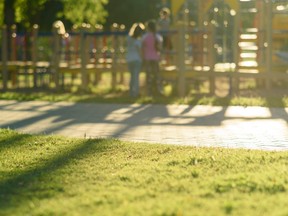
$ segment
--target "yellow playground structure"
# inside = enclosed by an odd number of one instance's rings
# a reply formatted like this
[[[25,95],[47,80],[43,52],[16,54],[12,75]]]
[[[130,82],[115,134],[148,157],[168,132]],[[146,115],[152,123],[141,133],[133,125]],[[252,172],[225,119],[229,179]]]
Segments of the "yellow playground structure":
[[[213,77],[226,76],[231,80],[231,92],[239,87],[239,79],[242,77],[251,77],[264,80],[265,86],[270,88],[272,79],[287,80],[288,48],[288,0],[271,1],[253,0],[207,0],[203,1],[199,0],[170,0],[170,4],[175,28],[183,27],[184,35],[181,39],[185,41],[182,46],[183,52],[187,54],[183,56],[185,64],[180,64],[182,80],[179,91],[184,95],[185,89],[184,81],[191,77],[199,77],[204,76],[210,78],[210,90],[214,91]],[[192,57],[190,56],[191,61],[188,61],[187,47],[190,47]]]

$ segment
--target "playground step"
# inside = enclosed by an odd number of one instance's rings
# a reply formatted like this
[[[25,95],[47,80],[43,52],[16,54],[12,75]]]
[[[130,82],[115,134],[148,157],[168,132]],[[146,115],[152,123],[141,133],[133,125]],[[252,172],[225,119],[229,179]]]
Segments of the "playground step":
[[[258,37],[257,34],[241,34],[240,37],[240,41],[244,41],[249,42],[249,41],[253,42],[257,41]]]
[[[250,68],[253,67],[258,67],[258,65],[257,61],[240,61],[238,64],[239,67],[246,67],[244,68],[248,67]]]
[[[245,50],[248,51],[257,51],[259,49],[258,46],[252,43],[248,42],[239,42],[239,44],[238,44],[240,49],[243,51]]]
[[[261,31],[260,29],[256,28],[247,28],[243,31],[241,32],[250,33],[257,33]]]
[[[257,54],[255,52],[253,53],[242,52],[241,54],[240,52],[240,58],[243,59],[253,59],[257,58]]]

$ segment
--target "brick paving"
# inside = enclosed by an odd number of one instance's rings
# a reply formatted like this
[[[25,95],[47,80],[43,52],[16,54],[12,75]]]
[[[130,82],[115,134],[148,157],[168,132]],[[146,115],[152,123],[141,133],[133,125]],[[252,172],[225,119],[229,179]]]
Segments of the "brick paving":
[[[109,137],[138,142],[142,142],[183,145],[241,148],[268,150],[288,150],[288,108],[241,107],[237,106],[223,107],[212,106],[168,105],[107,104],[58,102],[58,103],[34,101],[28,102],[24,102],[0,100],[0,127],[14,129],[22,132],[36,134],[57,134],[72,137],[105,138]]]

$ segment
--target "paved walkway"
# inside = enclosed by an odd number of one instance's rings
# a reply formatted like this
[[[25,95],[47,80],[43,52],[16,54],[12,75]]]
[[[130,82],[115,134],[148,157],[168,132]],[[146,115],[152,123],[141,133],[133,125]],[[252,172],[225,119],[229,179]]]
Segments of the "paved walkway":
[[[288,108],[238,107],[224,107],[177,105],[155,105],[91,104],[81,104],[65,102],[54,103],[50,102],[28,102],[6,101],[0,100],[0,128],[8,128],[30,133],[59,134],[74,137],[89,137],[93,138],[102,137],[112,137],[124,140],[170,144],[175,144],[199,146],[234,147],[255,149],[274,150],[288,150]]]

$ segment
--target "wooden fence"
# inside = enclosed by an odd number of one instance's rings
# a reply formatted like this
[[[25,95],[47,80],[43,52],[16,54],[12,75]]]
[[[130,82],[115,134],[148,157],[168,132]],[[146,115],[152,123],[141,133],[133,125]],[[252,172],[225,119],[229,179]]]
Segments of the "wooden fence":
[[[54,88],[58,89],[65,85],[65,78],[67,74],[72,77],[81,74],[81,86],[85,89],[90,83],[97,84],[103,72],[110,72],[112,76],[111,83],[112,88],[116,86],[117,80],[117,75],[123,81],[123,72],[127,70],[125,60],[125,38],[127,33],[124,27],[120,25],[113,25],[110,31],[103,31],[99,26],[93,29],[88,25],[83,25],[79,28],[70,32],[61,30],[61,25],[55,23],[53,27],[53,32],[44,34],[39,32],[39,27],[34,25],[32,31],[28,36],[17,34],[15,27],[9,30],[5,26],[2,28],[1,65],[2,74],[0,83],[4,91],[19,87],[19,76],[29,77],[33,77],[33,85],[28,87],[35,88],[40,87],[48,83],[49,88]],[[266,62],[253,68],[248,65],[243,67],[238,57],[241,54],[238,45],[240,41],[239,37],[234,37],[234,45],[233,50],[234,62],[220,63],[216,61],[215,46],[215,33],[213,27],[208,25],[203,30],[196,30],[184,24],[179,23],[174,30],[163,33],[171,36],[173,44],[173,50],[163,50],[161,65],[161,74],[164,81],[172,82],[177,91],[180,96],[185,96],[189,89],[188,83],[194,80],[205,80],[209,82],[209,90],[212,95],[215,91],[215,78],[224,77],[230,80],[230,94],[235,93],[239,90],[239,80],[242,78],[251,78],[264,81],[266,88],[271,88],[271,83],[273,80],[288,81],[288,75],[286,71],[286,64],[281,67],[271,67],[272,58],[269,54],[269,46],[265,49]],[[39,46],[40,40],[46,37],[46,47]],[[49,52],[46,57],[40,52]],[[21,55],[21,60],[19,57],[19,52]],[[234,35],[240,35],[240,32]]]

